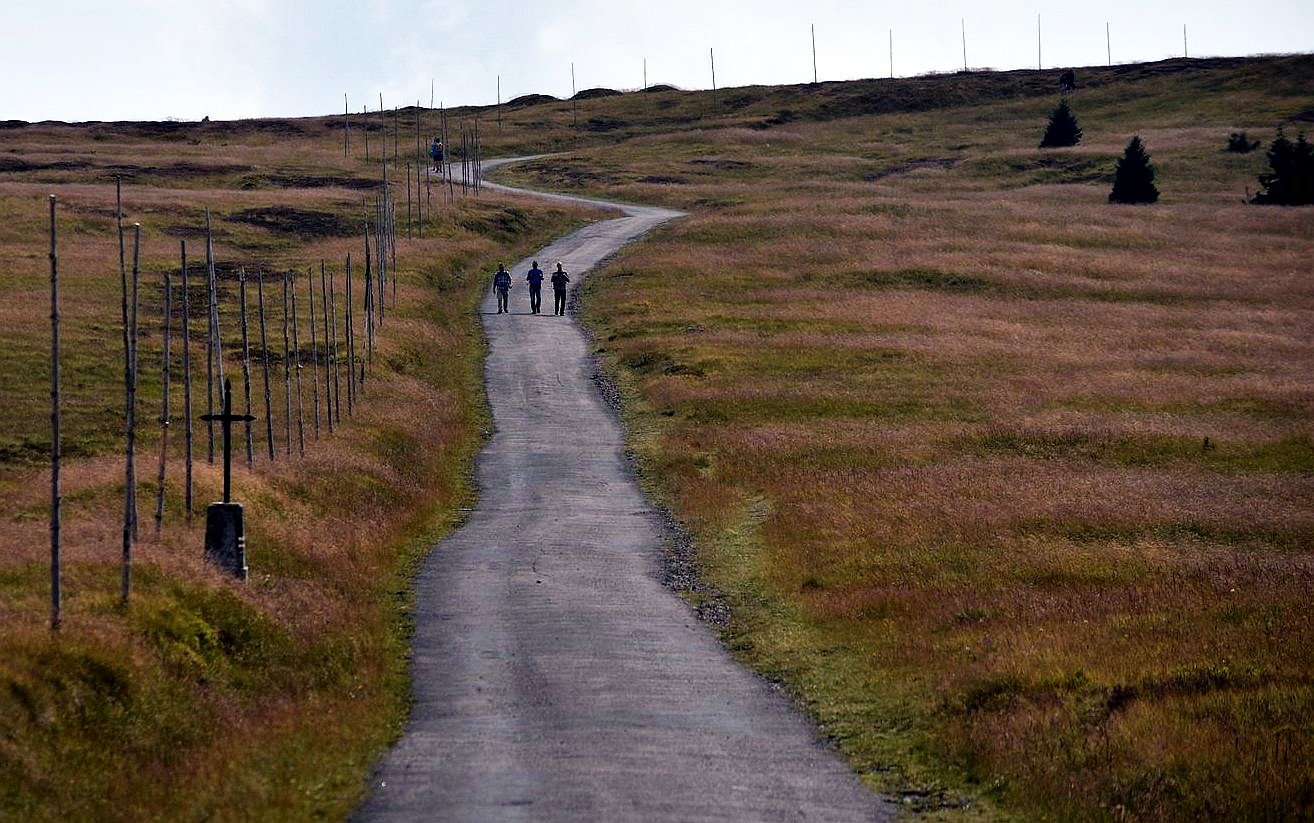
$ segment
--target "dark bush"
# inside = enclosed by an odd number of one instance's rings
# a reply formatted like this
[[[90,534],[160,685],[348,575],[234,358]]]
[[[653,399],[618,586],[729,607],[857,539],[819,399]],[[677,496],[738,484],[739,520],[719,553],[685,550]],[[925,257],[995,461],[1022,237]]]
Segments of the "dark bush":
[[[1258,175],[1263,190],[1252,199],[1255,204],[1296,205],[1314,205],[1314,149],[1307,141],[1303,133],[1299,135],[1297,141],[1291,142],[1279,127],[1278,133],[1267,154],[1272,173]]]
[[[1226,150],[1231,153],[1249,153],[1259,148],[1261,142],[1257,140],[1252,142],[1248,137],[1245,131],[1240,132],[1233,132],[1228,139]]]
[[[1045,133],[1040,144],[1041,148],[1075,146],[1081,141],[1082,132],[1075,117],[1065,98],[1058,105],[1051,114]]]
[[[1124,156],[1117,164],[1113,188],[1109,196],[1109,202],[1126,204],[1153,203],[1157,201],[1159,193],[1154,184],[1155,170],[1151,163],[1139,136],[1134,136],[1125,150]]]

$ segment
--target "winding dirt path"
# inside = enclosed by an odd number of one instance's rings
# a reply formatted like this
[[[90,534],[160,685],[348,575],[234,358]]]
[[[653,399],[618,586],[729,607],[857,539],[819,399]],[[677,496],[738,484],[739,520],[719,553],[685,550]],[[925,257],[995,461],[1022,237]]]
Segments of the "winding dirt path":
[[[662,522],[636,485],[624,457],[622,431],[591,381],[590,345],[572,317],[553,317],[548,286],[543,315],[528,313],[527,260],[515,263],[510,315],[497,315],[491,294],[481,307],[490,349],[484,372],[497,432],[476,460],[479,502],[468,522],[433,550],[418,579],[412,666],[414,707],[403,736],[381,761],[372,780],[372,795],[355,816],[360,820],[558,821],[887,820],[892,808],[865,789],[781,695],[735,662],[690,609],[661,584]],[[593,224],[554,242],[534,256],[548,272],[550,261],[562,260],[575,282],[622,246],[680,213],[662,209],[612,204],[626,216]]]

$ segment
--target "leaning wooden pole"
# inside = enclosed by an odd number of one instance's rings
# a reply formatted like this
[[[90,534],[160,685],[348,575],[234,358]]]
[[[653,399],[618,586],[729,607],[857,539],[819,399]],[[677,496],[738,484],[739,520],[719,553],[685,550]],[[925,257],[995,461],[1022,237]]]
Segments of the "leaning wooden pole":
[[[51,630],[59,630],[61,623],[61,592],[62,570],[61,547],[61,504],[60,471],[61,467],[60,360],[60,324],[57,263],[56,196],[50,195],[49,199],[51,318],[51,382],[50,386],[51,406],[51,504],[50,527],[51,553]]]
[[[244,415],[251,417],[251,390],[250,357],[247,289],[246,285],[247,279],[245,269],[241,268],[239,272],[240,320],[242,344],[242,364],[244,399]],[[244,420],[243,424],[247,466],[251,468],[254,462],[254,447],[251,420]]]
[[[137,331],[140,280],[140,247],[141,225],[137,222],[134,226],[133,269],[129,323],[129,369],[127,375],[127,420],[125,484],[131,491],[125,494],[125,516],[121,570],[120,606],[127,608],[131,592],[131,574],[134,544],[137,534],[137,517],[135,501],[136,479],[135,471],[137,360],[138,330]]]
[[[310,327],[312,378],[313,434],[316,441],[320,439],[320,399],[318,386],[320,373],[318,335],[318,328],[316,320],[316,307],[313,270],[308,276]],[[324,263],[322,259],[321,264],[321,278],[323,277]]]
[[[269,351],[266,330],[266,321],[265,302],[263,292],[263,272],[258,274],[257,284],[258,288],[258,310],[260,325],[260,341],[262,353],[263,382],[266,428],[267,451],[270,461],[274,461],[276,457],[273,426]]]
[[[193,503],[193,446],[191,360],[190,347],[190,300],[186,243],[183,239],[180,243],[182,305],[182,349],[183,353],[185,470],[184,493],[185,520],[188,525],[192,523]]]
[[[172,304],[170,272],[166,269],[163,275],[163,308],[162,341],[163,351],[161,365],[162,388],[161,395],[161,412],[159,420],[161,431],[160,456],[157,473],[155,518],[155,540],[160,540],[164,512],[166,469],[170,422],[170,387],[171,369],[170,365],[171,319]]]

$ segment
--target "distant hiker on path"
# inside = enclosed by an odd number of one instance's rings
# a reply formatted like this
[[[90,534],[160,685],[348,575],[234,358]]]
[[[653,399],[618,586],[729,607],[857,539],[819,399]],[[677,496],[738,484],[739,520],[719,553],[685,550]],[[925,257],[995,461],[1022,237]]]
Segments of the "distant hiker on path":
[[[564,271],[562,262],[558,262],[556,271],[551,275],[551,282],[553,286],[554,294],[554,313],[559,316],[564,316],[566,305],[566,293],[567,285],[570,281],[568,274]]]
[[[444,158],[444,149],[442,141],[435,135],[429,148],[429,152],[433,163],[434,171],[441,171]]]
[[[499,262],[498,269],[493,278],[493,289],[497,296],[498,314],[509,313],[508,302],[508,296],[512,285],[512,281],[510,273],[506,271],[503,264]]]
[[[539,314],[541,307],[541,289],[544,278],[544,274],[539,267],[538,261],[534,260],[531,268],[526,275],[526,279],[529,285],[529,294],[532,314]]]

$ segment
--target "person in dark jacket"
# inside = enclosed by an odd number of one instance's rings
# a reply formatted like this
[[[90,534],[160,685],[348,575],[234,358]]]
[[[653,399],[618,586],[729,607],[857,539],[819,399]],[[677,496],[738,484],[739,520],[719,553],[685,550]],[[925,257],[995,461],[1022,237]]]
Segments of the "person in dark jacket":
[[[544,274],[539,267],[538,261],[534,260],[531,268],[526,275],[526,279],[529,285],[529,293],[531,309],[531,314],[539,314],[541,307],[541,289],[544,278]]]
[[[558,262],[556,271],[551,275],[551,282],[553,286],[554,294],[554,313],[559,316],[564,316],[566,307],[566,294],[567,286],[570,281],[568,274],[564,271],[562,262]]]
[[[497,296],[498,314],[509,313],[508,302],[508,298],[512,283],[510,273],[506,271],[503,264],[499,262],[498,269],[493,278],[493,289]]]

